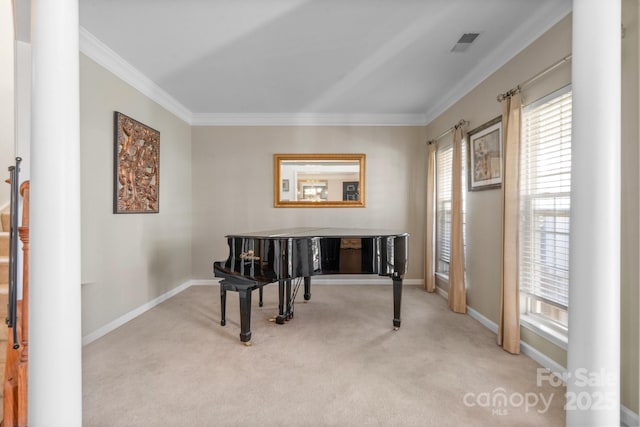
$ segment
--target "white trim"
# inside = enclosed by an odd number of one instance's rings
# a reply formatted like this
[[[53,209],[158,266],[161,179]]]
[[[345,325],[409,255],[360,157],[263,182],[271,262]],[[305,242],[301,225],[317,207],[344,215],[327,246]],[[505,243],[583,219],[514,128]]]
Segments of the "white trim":
[[[527,104],[522,106],[522,113],[527,112],[532,109],[534,109],[571,91],[573,85],[569,84],[557,90]]]
[[[156,306],[186,289],[191,286],[193,281],[190,280],[150,301],[127,313],[119,317],[111,322],[92,332],[82,338],[82,345],[84,346],[100,338]]]
[[[620,419],[621,417],[621,424],[625,426],[634,427],[640,426],[640,416],[628,408],[621,404]]]
[[[566,373],[566,368],[552,359],[547,356],[539,351],[529,344],[521,340],[520,348],[521,352],[529,357],[538,363],[542,366],[547,369],[560,378],[564,378],[562,375]]]
[[[445,299],[449,300],[448,299],[448,292],[441,288],[437,286],[436,287],[436,293]]]
[[[559,378],[562,378],[561,374],[566,373],[566,368],[539,351],[529,344],[521,340],[520,348],[521,352],[535,361],[545,368],[549,369],[552,373],[556,374]],[[498,325],[471,307],[467,306],[467,310],[469,315],[493,332],[497,334],[498,330]]]
[[[537,15],[525,25],[520,27],[516,33],[511,35],[495,53],[487,57],[481,62],[443,98],[425,113],[405,114],[320,114],[306,113],[262,114],[237,114],[193,113],[159,86],[83,27],[79,28],[80,51],[99,64],[172,113],[192,126],[374,126],[423,126],[428,124],[510,60],[554,25],[572,11],[571,2],[565,1],[549,5],[537,11]],[[560,16],[557,20],[548,21],[548,16]]]
[[[562,379],[566,373],[566,368],[536,349],[528,343],[521,341],[520,349],[522,353],[526,355],[551,372],[559,378]],[[625,406],[621,404],[620,413],[621,423],[626,426],[640,426],[640,416]],[[469,315],[493,332],[497,334],[498,325],[471,307],[467,306],[467,311]],[[436,288],[437,292],[446,299],[448,293],[440,288]]]
[[[332,277],[313,277],[312,282],[313,285],[383,285],[392,285],[392,282],[391,278],[385,277],[350,277],[346,275],[336,275]],[[403,279],[403,285],[423,285],[423,281],[420,279]]]
[[[273,114],[223,114],[193,113],[191,122],[192,126],[340,126],[344,125],[353,126],[424,126],[426,122],[424,114],[323,114],[301,113]]]
[[[191,125],[192,117],[192,113],[184,106],[141,72],[126,61],[114,51],[102,42],[87,30],[80,25],[79,32],[79,46],[81,52],[112,73],[178,117]]]
[[[568,348],[568,339],[566,335],[563,335],[559,332],[548,326],[544,323],[540,321],[533,316],[526,314],[522,314],[520,317],[520,325],[566,351]]]
[[[192,287],[193,286],[218,286],[221,279],[194,279],[190,281]]]
[[[554,2],[538,9],[536,15],[529,20],[525,21],[525,25],[520,26],[517,31],[509,36],[502,45],[492,54],[486,57],[473,69],[454,87],[442,99],[426,112],[426,123],[428,124],[461,99],[479,84],[485,80],[502,67],[509,61],[566,16],[572,11],[572,1]],[[549,16],[558,16],[556,20],[549,21]]]
[[[170,298],[185,290],[191,286],[218,286],[220,279],[192,279],[165,293],[129,312],[119,317],[111,322],[88,334],[82,338],[82,346],[86,345],[100,338]],[[334,276],[334,278],[323,278],[318,280],[314,280],[312,284],[323,285],[389,285],[392,283],[390,279],[382,277],[345,279],[344,276]],[[411,285],[423,285],[422,279],[405,279],[402,284]]]
[[[134,67],[96,37],[84,28],[80,26],[79,34],[80,51],[100,65],[190,125],[195,126],[333,126],[341,125],[358,126],[424,126],[426,122],[426,116],[422,114],[323,114],[301,113],[267,114],[235,114],[193,113],[140,71]]]
[[[488,329],[497,334],[498,330],[498,326],[497,324],[469,306],[467,306],[467,311],[470,316],[479,322]]]
[[[521,340],[520,349],[522,353],[528,356],[535,361],[555,374],[566,372],[566,368],[559,364],[530,345]],[[498,330],[498,325],[494,322],[477,311],[467,305],[467,312],[469,316],[476,320],[492,332],[497,334]],[[448,293],[440,288],[436,288],[439,294],[447,299]],[[557,375],[561,378],[563,376]]]
[[[371,277],[354,275],[353,277],[349,277],[349,275],[333,275],[330,277],[325,277],[313,276],[312,283],[314,285],[391,285],[392,281],[389,277]],[[205,286],[218,285],[220,279],[195,279],[191,281],[191,285],[197,286],[200,285]],[[403,279],[403,285],[423,285],[423,281],[420,279]]]

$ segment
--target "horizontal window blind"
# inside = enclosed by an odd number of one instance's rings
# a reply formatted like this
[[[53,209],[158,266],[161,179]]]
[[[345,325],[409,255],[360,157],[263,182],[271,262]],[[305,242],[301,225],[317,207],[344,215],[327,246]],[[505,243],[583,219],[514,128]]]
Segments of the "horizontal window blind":
[[[448,265],[450,261],[451,239],[451,220],[452,158],[453,152],[451,144],[438,148],[436,155],[436,169],[437,173],[436,180],[437,206],[436,210],[437,230],[436,254],[438,262],[436,268],[437,272],[448,274]]]
[[[520,157],[520,225],[519,248],[519,284],[521,292],[534,296],[550,304],[564,308],[568,308],[569,264],[570,202],[571,180],[571,91],[565,89],[523,109]]]

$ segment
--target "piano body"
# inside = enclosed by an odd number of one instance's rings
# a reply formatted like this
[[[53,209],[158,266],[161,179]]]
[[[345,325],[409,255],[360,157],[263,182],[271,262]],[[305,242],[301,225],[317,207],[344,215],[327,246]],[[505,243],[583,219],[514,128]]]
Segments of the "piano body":
[[[239,292],[241,323],[240,340],[250,346],[251,292],[256,289],[260,289],[260,303],[262,303],[262,287],[270,283],[279,282],[279,313],[275,321],[280,324],[293,317],[293,304],[300,282],[304,280],[304,299],[309,300],[311,296],[310,285],[310,276],[338,274],[374,274],[391,277],[393,284],[394,329],[400,328],[402,281],[407,267],[408,233],[382,230],[330,228],[293,228],[260,232],[228,235],[229,255],[226,261],[214,262],[214,275],[223,279],[220,283],[222,319],[220,324],[225,326],[226,291],[231,290]],[[297,279],[293,287],[291,282]]]

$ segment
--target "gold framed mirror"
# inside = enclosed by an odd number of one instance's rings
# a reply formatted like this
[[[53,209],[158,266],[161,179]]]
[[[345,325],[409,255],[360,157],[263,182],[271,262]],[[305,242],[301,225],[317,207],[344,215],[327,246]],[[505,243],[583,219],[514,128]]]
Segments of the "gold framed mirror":
[[[274,154],[274,207],[365,207],[365,154],[340,154]]]

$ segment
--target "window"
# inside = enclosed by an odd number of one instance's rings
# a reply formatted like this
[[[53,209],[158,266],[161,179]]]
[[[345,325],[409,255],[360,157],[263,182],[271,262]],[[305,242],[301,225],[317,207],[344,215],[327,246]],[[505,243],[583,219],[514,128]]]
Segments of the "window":
[[[436,273],[444,277],[448,277],[449,269],[451,245],[451,219],[452,197],[453,146],[451,142],[439,146],[436,153]],[[461,160],[462,166],[461,170],[463,223],[463,241],[465,236],[465,208],[466,186],[466,144],[462,141]]]
[[[437,201],[436,214],[436,219],[437,223],[436,230],[436,273],[446,276],[448,276],[449,269],[451,242],[451,187],[452,165],[452,156],[453,152],[451,143],[444,147],[439,147],[436,154],[436,197]]]
[[[570,207],[571,173],[571,91],[567,87],[523,108],[520,159],[519,280],[521,304],[521,319],[524,325],[531,327],[561,346],[566,346],[568,324]]]

